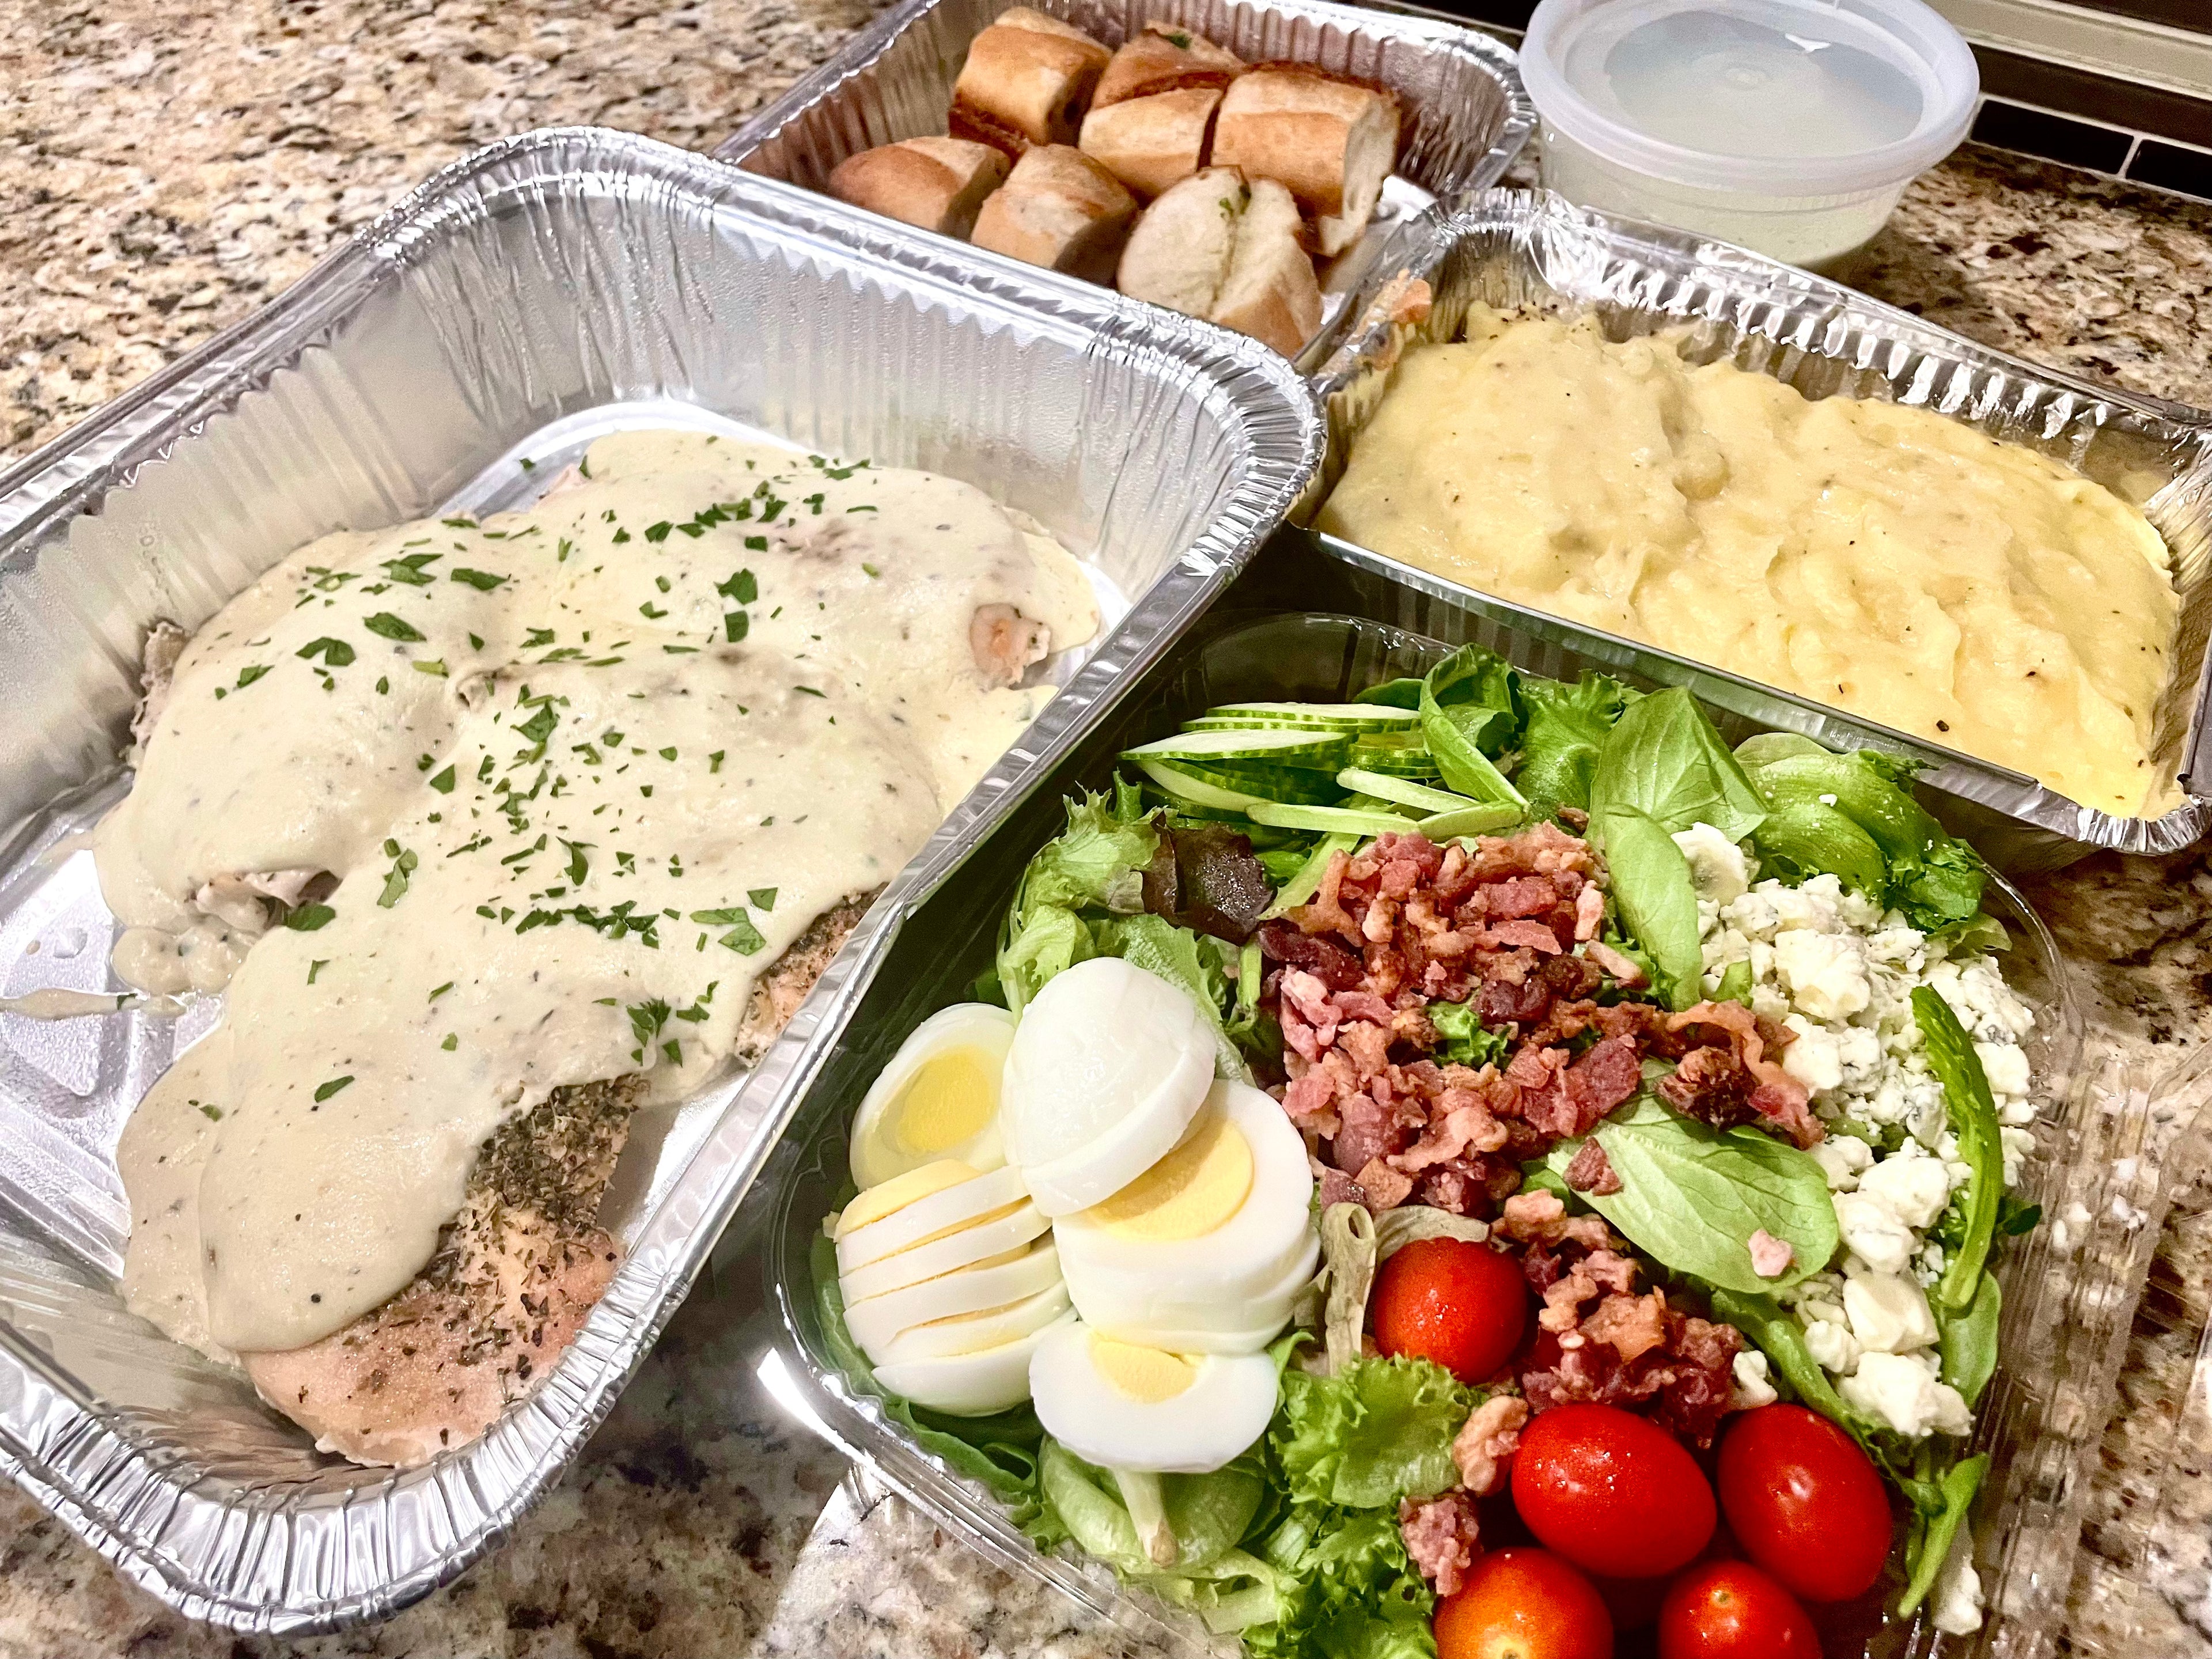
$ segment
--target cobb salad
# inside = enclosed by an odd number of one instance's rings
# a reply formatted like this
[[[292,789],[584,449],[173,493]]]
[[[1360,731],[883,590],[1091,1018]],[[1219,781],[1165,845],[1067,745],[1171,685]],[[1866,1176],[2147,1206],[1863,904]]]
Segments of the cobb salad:
[[[1997,1364],[1997,1253],[2039,1218],[2010,1194],[2032,1150],[2027,1006],[2006,986],[1980,859],[1914,802],[1905,763],[1769,734],[1730,750],[1687,692],[1534,678],[1474,645],[1341,704],[1226,704],[1125,753],[1111,788],[1067,801],[1067,828],[1027,865],[976,997],[924,1023],[875,1080],[852,1124],[848,1199],[825,1220],[814,1264],[823,1324],[846,1376],[950,1467],[985,1482],[1041,1547],[1073,1546],[1261,1656],[1597,1656],[1646,1625],[1665,1659],[1781,1659],[1820,1652],[1820,1632],[1921,1613],[1946,1632],[1977,1629],[1983,1607],[1967,1521],[1988,1461],[1972,1450],[1976,1407]]]

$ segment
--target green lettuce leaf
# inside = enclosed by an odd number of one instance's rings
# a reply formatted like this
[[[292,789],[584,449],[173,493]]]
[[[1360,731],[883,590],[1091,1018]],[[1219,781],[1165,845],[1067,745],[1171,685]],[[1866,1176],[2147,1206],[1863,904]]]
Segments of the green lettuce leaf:
[[[1655,988],[1677,1011],[1692,1006],[1702,996],[1703,954],[1696,890],[1688,860],[1665,827],[1645,811],[1619,805],[1594,813],[1590,831],[1607,860],[1613,901],[1626,930],[1638,948],[1633,955],[1650,970]]]
[[[1018,1014],[1050,979],[1066,969],[1099,953],[1090,926],[1074,912],[1055,904],[1033,906],[1017,921],[1012,919],[1002,938],[996,961],[996,984],[1008,1007]]]
[[[1422,684],[1419,708],[1423,737],[1448,788],[1479,801],[1526,806],[1526,800],[1495,763],[1519,737],[1520,714],[1516,689],[1518,676],[1501,658],[1477,645],[1468,645],[1436,665]]]
[[[1531,816],[1555,817],[1564,808],[1589,809],[1591,787],[1603,743],[1631,701],[1638,696],[1609,677],[1589,672],[1574,684],[1533,678],[1522,679],[1520,689],[1527,711],[1520,763],[1514,781],[1531,804]]]
[[[1328,1378],[1291,1369],[1282,1376],[1283,1399],[1271,1437],[1291,1502],[1394,1508],[1399,1497],[1430,1497],[1455,1483],[1460,1477],[1450,1455],[1451,1442],[1478,1401],[1478,1395],[1432,1362],[1416,1358],[1358,1359]]]
[[[1505,1032],[1484,1027],[1474,1003],[1431,1003],[1427,1011],[1431,1021],[1442,1040],[1434,1054],[1440,1060],[1477,1067],[1488,1063],[1504,1063],[1509,1039]]]
[[[1255,1659],[1434,1659],[1436,1650],[1430,1625],[1434,1597],[1407,1553],[1394,1509],[1358,1510],[1325,1504],[1297,1506],[1269,1537],[1262,1553],[1277,1573],[1279,1613],[1276,1622],[1242,1632],[1244,1650]]]
[[[1112,793],[1090,794],[1067,802],[1068,828],[1035,855],[1025,868],[1000,931],[995,971],[999,991],[1018,1015],[1055,974],[1099,952],[1090,925],[1080,913],[1088,908],[1120,915],[1141,911],[1143,874],[1158,845],[1158,833],[1146,813],[1137,791],[1118,787]]]
[[[1229,994],[1229,981],[1218,953],[1196,934],[1158,915],[1147,913],[1113,919],[1098,926],[1096,935],[1100,955],[1116,956],[1184,989],[1196,1001],[1215,1035],[1218,1075],[1249,1082],[1252,1075],[1226,1024],[1222,1012]]]
[[[1671,835],[1702,822],[1720,830],[1732,841],[1742,841],[1759,827],[1769,808],[1691,692],[1675,686],[1643,697],[1627,708],[1604,741],[1590,785],[1590,809],[1595,816],[1623,807],[1648,815]]]
[[[1202,1474],[1169,1474],[1160,1477],[1164,1509],[1178,1548],[1174,1574],[1162,1576],[1146,1556],[1114,1477],[1048,1437],[1042,1443],[1039,1478],[1042,1494],[1079,1547],[1127,1576],[1153,1581],[1164,1577],[1187,1577],[1211,1565],[1244,1540],[1261,1508],[1267,1487],[1264,1462],[1255,1449],[1216,1471]]]

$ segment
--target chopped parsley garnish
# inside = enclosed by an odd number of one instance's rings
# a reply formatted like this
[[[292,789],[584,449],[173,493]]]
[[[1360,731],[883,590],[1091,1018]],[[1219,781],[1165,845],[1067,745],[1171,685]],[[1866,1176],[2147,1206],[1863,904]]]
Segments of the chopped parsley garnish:
[[[553,644],[556,636],[554,629],[547,628],[532,628],[524,640],[522,648],[535,648]]]
[[[356,1079],[352,1074],[346,1074],[329,1080],[318,1086],[313,1094],[314,1100],[319,1103],[327,1101],[349,1085]]]
[[[812,687],[803,685],[794,685],[794,691],[819,698],[826,697],[825,693]]]
[[[585,855],[586,850],[592,844],[574,842],[562,837],[562,845],[568,850],[569,857],[567,870],[571,884],[580,886],[587,878],[590,864]]]
[[[356,659],[355,649],[346,641],[337,638],[325,636],[313,641],[297,651],[295,654],[302,659],[313,659],[319,655],[326,667],[334,669],[351,665]]]
[[[238,677],[235,689],[242,690],[265,676],[270,671],[270,666],[265,665],[252,665],[241,670]]]
[[[746,536],[744,539],[744,544],[748,550],[764,551],[768,549],[768,540],[766,536]]]
[[[489,592],[510,580],[507,575],[490,573],[464,567],[456,567],[448,572],[450,580],[464,583],[479,591]]]
[[[726,642],[733,643],[744,641],[749,635],[750,617],[748,612],[740,611],[725,613],[723,619]]]
[[[385,562],[382,566],[390,581],[408,586],[429,586],[434,579],[425,571],[426,565],[442,557],[442,554],[435,552],[417,552]]]
[[[363,625],[371,632],[381,637],[401,642],[419,642],[427,638],[422,632],[403,618],[387,611],[380,611],[370,615],[363,619]]]
[[[657,544],[665,542],[673,528],[672,522],[666,520],[661,520],[646,529],[644,534],[647,543]]]
[[[379,695],[387,695],[389,691],[389,678],[380,676],[374,688]]]
[[[329,959],[313,959],[307,979],[307,984],[313,985],[315,981],[321,968],[329,964]]]
[[[285,916],[284,924],[289,929],[303,932],[313,932],[320,929],[335,917],[335,909],[327,904],[313,903],[294,908]]]
[[[439,522],[448,527],[469,529],[477,528],[476,520],[465,515],[445,518]]]
[[[440,678],[447,677],[448,671],[443,659],[415,659],[410,665],[417,672]]]
[[[658,606],[647,601],[638,607],[641,615],[649,620],[657,620],[669,614],[665,608]]]
[[[451,793],[456,787],[456,769],[451,763],[428,780],[428,787],[440,793]]]
[[[517,733],[534,744],[544,744],[556,728],[559,720],[549,699],[539,702],[532,718],[516,727]]]
[[[220,1108],[210,1103],[195,1103],[201,1114],[211,1121],[219,1121],[224,1115]]]
[[[440,1046],[442,1050],[449,1052],[454,1051],[458,1045],[458,1037],[456,1033],[448,1033]]]
[[[412,850],[403,848],[396,840],[387,838],[383,844],[384,853],[394,860],[377,902],[380,908],[392,908],[408,890],[410,877],[417,866],[417,856]]]
[[[672,745],[658,750],[659,756],[665,760],[674,762],[678,757],[678,750]]]
[[[741,568],[716,586],[716,592],[740,605],[750,604],[757,599],[757,582],[753,572],[747,568]]]
[[[751,904],[765,911],[773,911],[779,889],[771,887],[749,890],[748,896]]]
[[[454,987],[454,981],[449,981],[433,989],[428,994],[427,1001],[433,1004],[441,996],[451,991]]]
[[[725,751],[719,750],[711,752],[708,757],[710,763],[709,769],[710,774],[719,773],[725,757]]]
[[[879,578],[881,573],[876,566],[864,562],[861,567],[865,574],[872,580]]]

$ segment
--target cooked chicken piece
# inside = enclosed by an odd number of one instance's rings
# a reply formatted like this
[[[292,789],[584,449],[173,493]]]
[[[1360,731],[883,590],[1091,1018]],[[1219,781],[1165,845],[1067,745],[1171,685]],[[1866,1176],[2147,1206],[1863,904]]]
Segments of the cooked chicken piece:
[[[175,665],[191,640],[190,633],[168,620],[156,620],[149,631],[143,647],[141,680],[143,696],[131,723],[134,763],[137,748],[144,744],[152,732],[167,699]]]
[[[505,1124],[482,1146],[461,1211],[442,1231],[437,1255],[403,1292],[347,1328],[302,1349],[240,1356],[262,1397],[315,1435],[318,1448],[364,1463],[412,1467],[475,1439],[548,1376],[613,1279],[621,1246],[597,1221],[599,1209],[646,1085],[642,1075],[558,1089],[541,1105]],[[753,1064],[798,1008],[875,895],[850,896],[817,920],[757,982],[738,1036],[738,1057]]]
[[[1016,608],[1005,603],[980,605],[970,621],[970,645],[974,659],[987,684],[997,687],[1018,686],[1027,667],[1048,655],[1050,648],[1050,630],[1044,623],[1023,617]]]

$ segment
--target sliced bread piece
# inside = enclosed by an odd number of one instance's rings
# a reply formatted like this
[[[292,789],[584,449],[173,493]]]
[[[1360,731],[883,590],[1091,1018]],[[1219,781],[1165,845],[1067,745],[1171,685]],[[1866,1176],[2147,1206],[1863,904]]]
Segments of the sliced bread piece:
[[[1207,167],[1164,192],[1140,216],[1121,254],[1116,281],[1121,292],[1201,319],[1209,317],[1229,272],[1248,191],[1242,175],[1232,167]]]
[[[1006,11],[972,41],[956,86],[948,123],[952,136],[990,144],[1016,159],[1031,145],[1072,144],[1078,134],[1081,113],[1111,55],[1104,46],[1078,27],[1024,6]]]
[[[1091,108],[1096,110],[1160,92],[1186,88],[1224,87],[1247,67],[1241,58],[1210,40],[1171,23],[1154,21],[1115,52],[1092,95]]]
[[[1239,167],[1249,177],[1275,179],[1288,186],[1304,210],[1315,216],[1321,253],[1332,258],[1357,240],[1370,217],[1395,161],[1401,121],[1398,101],[1391,93],[1297,64],[1267,64],[1253,69],[1231,83],[1217,116],[1212,160]]]
[[[1155,198],[1198,171],[1206,162],[1213,118],[1224,94],[1218,88],[1196,88],[1161,92],[1101,107],[1095,105],[1083,122],[1079,147],[1142,198]]]
[[[877,147],[848,158],[830,173],[829,192],[842,200],[911,225],[962,239],[969,237],[984,199],[1006,180],[1010,164],[1000,150],[980,143],[951,137],[926,137]]]
[[[1302,243],[1303,221],[1291,191],[1276,180],[1261,178],[1250,180],[1245,210],[1237,221],[1231,261],[1209,317],[1213,321],[1261,341],[1286,357],[1292,356],[1321,325],[1323,300],[1312,263]]]
[[[1138,204],[1109,172],[1071,146],[1050,145],[1030,149],[1015,165],[1006,184],[985,201],[972,233],[974,244],[1031,264],[1109,283]]]

